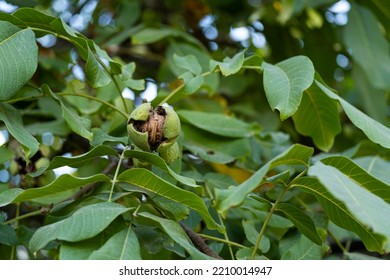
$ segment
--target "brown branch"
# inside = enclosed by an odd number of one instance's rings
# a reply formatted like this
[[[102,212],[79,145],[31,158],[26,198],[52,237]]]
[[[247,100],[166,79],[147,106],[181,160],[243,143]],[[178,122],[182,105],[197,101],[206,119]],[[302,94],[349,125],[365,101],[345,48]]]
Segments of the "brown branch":
[[[217,253],[212,250],[200,236],[182,222],[179,222],[181,226],[187,235],[194,244],[200,251],[209,256],[218,259],[222,259]]]

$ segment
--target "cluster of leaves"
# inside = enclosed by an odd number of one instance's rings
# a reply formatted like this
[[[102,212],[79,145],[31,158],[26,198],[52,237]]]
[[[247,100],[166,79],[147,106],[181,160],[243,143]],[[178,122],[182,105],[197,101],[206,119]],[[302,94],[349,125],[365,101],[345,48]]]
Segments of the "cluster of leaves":
[[[376,103],[387,106],[384,93],[379,99],[369,96],[365,113],[331,89],[315,70],[318,59],[308,53],[296,52],[277,63],[264,50],[227,46],[224,52],[210,52],[198,38],[175,26],[153,25],[148,17],[148,10],[137,1],[123,1],[118,4],[121,12],[116,24],[94,29],[95,41],[75,30],[62,19],[32,8],[20,8],[11,14],[0,12],[0,102],[0,119],[12,137],[0,149],[0,164],[9,177],[0,184],[0,258],[14,258],[24,252],[31,258],[86,259],[210,259],[214,257],[193,236],[209,241],[207,246],[225,259],[319,259],[336,256],[330,253],[335,243],[347,258],[366,258],[370,256],[349,252],[350,241],[362,242],[366,251],[384,254],[390,252],[390,190],[389,163],[390,131]],[[126,129],[128,115],[137,102],[123,97],[123,91],[142,92],[149,74],[160,84],[153,105],[168,103],[174,107],[180,118],[182,131],[179,140],[182,157],[168,166],[156,153],[133,150]],[[371,87],[378,91],[388,90],[388,41],[371,10],[354,2],[345,31],[345,44],[353,53],[355,76],[366,89]],[[309,6],[272,1],[271,6],[261,6],[252,13],[266,22],[268,17],[260,18],[264,11],[278,14],[279,24],[292,24],[305,11],[310,21],[320,14],[314,9],[335,1],[312,1]],[[55,47],[46,49],[37,45],[36,39],[48,36],[58,40]],[[198,3],[207,14],[210,8],[197,1],[184,1],[187,13]],[[77,66],[82,66],[86,79],[77,79],[71,72]],[[134,61],[144,56],[153,68],[137,63],[137,72]],[[72,167],[73,172],[58,175],[55,171],[63,167]],[[157,74],[154,68],[153,51],[163,56],[156,55],[159,65]],[[381,44],[355,44],[363,38],[367,43],[373,41]],[[226,7],[218,7],[220,13],[228,12]],[[120,55],[120,48],[127,50],[126,55]],[[126,45],[130,36],[132,45]],[[272,35],[268,41],[272,48]]]

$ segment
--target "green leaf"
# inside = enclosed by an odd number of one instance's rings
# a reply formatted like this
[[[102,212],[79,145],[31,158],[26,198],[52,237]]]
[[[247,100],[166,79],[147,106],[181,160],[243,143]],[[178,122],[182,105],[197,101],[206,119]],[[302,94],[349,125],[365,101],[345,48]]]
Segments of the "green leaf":
[[[111,79],[103,67],[99,62],[98,59],[89,47],[88,48],[88,54],[86,63],[85,68],[85,72],[89,80],[91,80],[92,84],[93,87],[96,88],[104,86],[110,83]]]
[[[355,126],[362,130],[365,135],[372,141],[386,148],[390,149],[390,128],[386,127],[380,123],[372,119],[333,92],[320,82],[316,80],[315,82],[323,92],[331,98],[339,101],[348,117]]]
[[[322,241],[317,231],[314,223],[312,219],[308,216],[300,209],[288,203],[281,203],[277,205],[276,210],[283,212],[290,221],[292,221],[299,231],[303,234],[313,242],[318,245],[322,245]]]
[[[89,119],[81,117],[63,102],[61,98],[54,94],[51,90],[48,85],[44,84],[43,86],[42,84],[42,91],[47,94],[51,95],[54,100],[61,105],[62,111],[62,115],[72,131],[73,131],[79,135],[91,141],[92,141],[93,137],[93,135],[91,131],[90,133],[91,122]]]
[[[14,155],[13,152],[6,148],[7,147],[0,146],[0,164],[2,164],[12,159]]]
[[[163,229],[165,233],[169,235],[172,239],[187,251],[191,255],[192,259],[205,260],[213,259],[212,258],[204,254],[195,248],[182,228],[177,222],[170,220],[164,219],[149,213],[145,212],[141,212],[136,215],[143,217],[152,221],[158,225],[159,227]]]
[[[166,56],[169,68],[176,77],[179,77],[188,71],[184,69],[177,67],[176,63],[174,59],[174,55],[185,56],[190,54],[195,56],[199,62],[199,63],[202,68],[202,72],[206,72],[209,71],[210,54],[202,48],[198,48],[193,45],[182,43],[173,42],[169,46],[166,52]],[[210,93],[214,93],[217,90],[219,81],[219,74],[212,74],[204,77],[200,75],[192,76],[188,76],[188,80],[186,83],[190,82],[191,83],[186,85],[188,92],[195,92],[196,86],[202,85],[200,86],[206,90]],[[175,100],[182,98],[186,96],[184,93],[179,96],[175,97],[170,101],[172,102]]]
[[[265,176],[269,170],[277,166],[286,164],[287,165],[295,165],[297,164],[307,166],[308,162],[310,158],[313,153],[313,149],[302,145],[297,144],[292,146],[287,150],[264,165],[257,171],[247,180],[238,186],[233,186],[226,190],[218,189],[215,190],[216,200],[216,207],[219,213],[226,215],[227,210],[233,207],[238,206],[243,203],[247,196],[261,184]]]
[[[242,223],[244,229],[245,235],[247,240],[254,245],[256,244],[259,233],[257,229],[256,230],[254,221],[251,221],[243,220]],[[260,242],[260,246],[259,248],[262,253],[266,253],[269,251],[270,247],[270,241],[268,237],[264,235],[263,235],[261,240]]]
[[[236,73],[242,68],[244,61],[245,55],[245,51],[241,51],[233,56],[232,58],[227,57],[222,61],[224,62],[220,62],[213,60],[210,61],[210,70],[211,72],[215,71],[216,68],[219,68],[221,72],[224,76],[228,76]]]
[[[390,82],[389,78],[390,72],[390,58],[389,53],[390,44],[386,39],[383,32],[380,27],[377,20],[372,12],[368,9],[354,3],[348,15],[348,22],[344,29],[343,35],[345,43],[348,49],[350,49],[354,60],[362,67],[369,80],[376,88],[385,89],[390,89]]]
[[[10,188],[12,189],[7,189],[1,192],[0,193],[0,207],[6,206],[7,205],[13,202],[13,201],[18,195],[24,191],[23,189],[19,188]]]
[[[211,162],[224,163],[232,162],[236,159],[248,156],[250,153],[250,143],[248,138],[228,138],[207,132],[196,128],[185,123],[182,123],[182,130],[184,134],[184,147],[190,151],[195,155],[203,159]]]
[[[128,228],[121,231],[112,236],[102,247],[92,253],[89,257],[90,260],[138,260],[142,259],[140,252],[140,246],[136,235],[130,226]]]
[[[142,30],[133,35],[132,39],[132,43],[135,44],[148,44],[156,42],[172,35],[172,31],[171,29],[153,28],[146,28]]]
[[[8,100],[19,91],[24,84],[31,78],[37,69],[38,59],[38,48],[35,39],[34,33],[28,29],[22,30],[8,22],[0,21],[0,73],[2,73],[0,76],[0,101]]]
[[[214,134],[220,135],[222,136],[235,138],[248,137],[252,135],[251,126],[247,123],[240,120],[239,119],[222,114],[185,110],[178,110],[177,113],[183,122],[190,123],[196,127]]]
[[[183,80],[185,84],[184,89],[183,89],[186,94],[190,94],[194,93],[200,89],[204,81],[204,77],[199,75],[195,76],[189,71],[188,71],[186,72],[185,72],[181,75],[178,78]]]
[[[92,238],[85,240],[77,242],[70,242],[62,241],[59,250],[59,260],[87,260],[92,253],[94,251],[99,249],[99,246],[101,246],[103,241],[102,235],[106,233],[104,232]]]
[[[371,175],[347,157],[337,156],[332,156],[321,160],[324,164],[335,167],[340,171],[352,181],[358,184],[369,191],[373,194],[381,198],[388,203],[390,203],[390,185],[385,183]],[[375,161],[371,163],[375,165]],[[388,172],[390,169],[387,169],[387,174]]]
[[[334,167],[326,165],[321,162],[316,162],[316,164],[310,168],[308,174],[312,176],[316,176],[328,191],[337,199],[342,202],[353,216],[362,224],[366,227],[369,228],[376,234],[384,236],[388,240],[390,240],[390,221],[387,217],[386,213],[390,213],[390,205],[384,201],[384,200],[370,192],[362,186],[362,183],[355,181]],[[386,243],[385,251],[390,251],[390,243]],[[377,213],[382,213],[385,215],[380,215]]]
[[[220,229],[209,213],[207,208],[205,204],[201,198],[195,194],[191,192],[181,189],[162,179],[150,171],[146,169],[137,168],[133,168],[121,173],[118,177],[118,181],[126,182],[145,189],[151,192],[155,193],[164,197],[183,204],[192,209],[196,211],[205,221],[207,225],[210,229]]]
[[[125,157],[134,158],[147,162],[153,165],[158,167],[167,172],[175,179],[181,183],[187,186],[195,188],[202,188],[201,186],[197,185],[195,180],[194,179],[182,176],[173,171],[160,156],[147,152],[135,150],[126,150],[124,154]]]
[[[43,198],[44,199],[48,200],[48,203],[52,203],[59,202],[54,200],[53,196],[58,195],[64,192],[90,184],[98,182],[105,182],[110,181],[109,177],[103,174],[96,174],[92,176],[83,178],[75,177],[71,175],[67,174],[63,174],[51,183],[46,186],[38,188],[32,188],[28,189],[21,193],[15,198],[13,202],[19,202],[40,199],[41,202]]]
[[[80,208],[72,216],[55,223],[41,227],[36,231],[29,242],[29,246],[32,252],[34,252],[45,247],[49,242],[56,239],[74,242],[87,239],[95,236],[105,229],[116,217],[129,210],[129,209],[119,204],[110,202],[102,202]]]
[[[383,158],[376,156],[365,156],[367,157],[363,157],[355,159],[354,162],[364,169],[371,175],[384,182],[388,185],[390,185],[390,177],[388,173],[390,169],[390,162],[383,159]]]
[[[90,144],[94,147],[98,147],[102,145],[107,142],[113,142],[125,144],[125,145],[128,144],[128,136],[124,136],[120,137],[112,136],[108,134],[100,128],[92,128],[93,138],[93,139]]]
[[[25,151],[26,157],[30,158],[38,151],[39,147],[39,142],[30,134],[26,130],[23,125],[22,117],[19,111],[9,104],[0,102],[0,120],[4,122],[10,134],[18,141],[23,145]]]
[[[262,67],[264,70],[264,87],[267,99],[273,111],[276,109],[280,111],[280,116],[281,120],[291,117],[297,110],[301,102],[303,91],[310,87],[314,78],[314,67],[310,59],[304,56],[296,56],[273,65],[263,62]]]
[[[41,35],[41,33],[51,32],[55,32],[56,31],[52,26],[51,28],[50,24],[55,18],[39,11],[36,9],[22,7],[24,8],[17,9],[12,15],[24,23],[25,26],[27,26],[35,28],[41,32],[39,33],[38,31],[38,35]]]
[[[314,243],[304,235],[301,235],[297,238],[293,238],[287,241],[289,244],[289,248],[285,251],[281,257],[282,260],[318,260],[322,258],[322,247]],[[281,245],[286,246],[282,240]]]
[[[167,28],[162,27],[158,28],[145,28],[141,30],[132,36],[132,43],[135,44],[148,44],[153,43],[159,41],[168,37],[178,37],[183,39],[190,43],[197,45],[201,45],[197,39],[190,35],[185,32],[172,28]]]
[[[5,244],[9,246],[13,246],[18,245],[19,242],[14,228],[13,228],[9,225],[4,224],[0,224],[0,244]],[[5,256],[3,255],[2,255],[3,257]]]
[[[180,56],[174,53],[173,58],[177,66],[183,69],[190,71],[192,74],[199,75],[202,73],[202,68],[198,60],[195,56],[191,54],[184,56]]]
[[[373,83],[369,79],[362,69],[359,64],[355,64],[352,69],[352,78],[355,83],[356,92],[359,98],[359,104],[362,108],[365,113],[377,121],[384,124],[388,123],[387,114],[387,97],[384,90],[379,89],[374,87]]]
[[[300,134],[311,137],[317,147],[324,151],[329,151],[332,146],[336,135],[341,132],[341,128],[337,103],[336,101],[323,94],[321,90],[314,83],[310,88],[306,90],[302,97],[301,103],[293,118],[294,123],[297,130]]]
[[[314,177],[304,177],[294,181],[294,186],[298,187],[307,192],[315,196],[328,216],[334,223],[340,227],[353,232],[359,236],[366,247],[369,251],[383,252],[382,247],[385,241],[382,235],[375,234],[353,215],[345,205],[345,204],[336,198]]]
[[[364,254],[356,252],[344,252],[344,255],[350,260],[381,260],[381,258],[379,258]]]
[[[105,156],[114,156],[118,157],[118,153],[112,148],[108,146],[102,145],[92,149],[88,152],[77,156],[69,157],[58,156],[54,157],[48,166],[43,167],[39,169],[36,172],[28,174],[32,177],[36,177],[42,174],[47,170],[52,170],[63,166],[78,167],[82,165],[87,161],[95,158],[99,158]]]

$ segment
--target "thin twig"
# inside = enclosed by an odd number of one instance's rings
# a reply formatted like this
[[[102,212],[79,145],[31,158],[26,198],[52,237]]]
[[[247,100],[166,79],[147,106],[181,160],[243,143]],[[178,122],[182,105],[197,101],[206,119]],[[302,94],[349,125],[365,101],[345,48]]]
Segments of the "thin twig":
[[[203,239],[202,237],[201,237],[191,229],[182,222],[179,222],[179,223],[187,235],[194,244],[200,251],[209,256],[218,259],[222,259],[219,255],[210,248]]]

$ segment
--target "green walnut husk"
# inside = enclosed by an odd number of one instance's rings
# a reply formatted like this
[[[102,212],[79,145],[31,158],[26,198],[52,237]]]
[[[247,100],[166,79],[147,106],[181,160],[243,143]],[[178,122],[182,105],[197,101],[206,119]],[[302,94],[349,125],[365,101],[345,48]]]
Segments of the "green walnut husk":
[[[176,142],[168,148],[161,152],[160,151],[160,156],[164,159],[167,164],[169,164],[176,160],[180,158],[181,154],[179,146],[177,142]]]
[[[181,156],[176,141],[179,135],[181,127],[179,118],[175,111],[170,106],[158,106],[154,109],[150,103],[144,103],[138,107],[130,114],[128,124],[127,126],[128,134],[134,145],[142,150],[151,152],[154,151],[159,153],[168,163]]]

